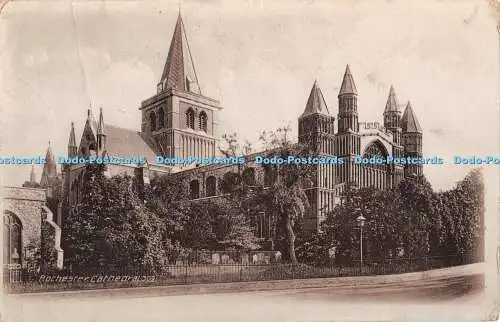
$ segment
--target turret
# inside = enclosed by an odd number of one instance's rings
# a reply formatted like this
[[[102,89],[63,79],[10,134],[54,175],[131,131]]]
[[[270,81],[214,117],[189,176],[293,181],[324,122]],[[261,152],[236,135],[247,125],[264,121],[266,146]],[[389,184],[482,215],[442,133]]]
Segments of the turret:
[[[104,109],[100,108],[100,112],[98,124],[97,129],[97,149],[100,155],[103,155],[105,150],[106,150],[106,135],[105,124],[103,118],[103,110]]]
[[[76,144],[76,139],[74,127],[74,123],[72,121],[71,123],[71,127],[68,144],[68,157],[73,157],[77,156],[78,151],[78,147]]]
[[[317,153],[330,154],[330,155],[334,154],[334,124],[335,118],[330,114],[318,83],[315,81],[312,88],[304,111],[299,118],[299,142],[301,143],[310,145],[311,149]]]
[[[413,110],[410,102],[408,102],[404,113],[401,120],[402,134],[402,142],[404,149],[404,157],[415,157],[422,158],[422,130]],[[415,176],[420,177],[423,173],[422,164],[410,164],[405,167],[405,177],[413,177]]]
[[[36,183],[36,179],[35,166],[36,165],[32,164],[30,175],[30,184],[32,184],[32,185]]]
[[[347,65],[340,90],[338,96],[339,111],[338,116],[338,133],[351,132],[359,132],[358,116],[357,105],[357,90],[350,69],[349,65]]]
[[[390,131],[393,135],[393,140],[397,145],[401,145],[401,112],[396,94],[393,86],[391,86],[390,89],[387,101],[383,115],[384,119],[384,127]]]

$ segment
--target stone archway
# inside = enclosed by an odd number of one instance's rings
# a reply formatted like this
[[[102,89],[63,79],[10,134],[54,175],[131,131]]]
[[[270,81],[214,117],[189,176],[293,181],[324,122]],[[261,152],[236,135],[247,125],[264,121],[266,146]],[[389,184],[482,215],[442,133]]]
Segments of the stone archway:
[[[4,246],[3,255],[3,263],[7,265],[21,265],[23,261],[23,226],[21,221],[19,217],[14,213],[10,211],[6,210],[3,215],[3,248]]]

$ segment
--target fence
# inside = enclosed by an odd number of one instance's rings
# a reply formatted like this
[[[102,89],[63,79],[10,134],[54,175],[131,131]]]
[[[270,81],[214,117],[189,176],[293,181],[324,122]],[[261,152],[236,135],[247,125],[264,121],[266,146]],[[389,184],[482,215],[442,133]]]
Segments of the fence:
[[[167,266],[161,273],[123,269],[119,271],[110,272],[94,270],[70,274],[61,272],[52,274],[39,274],[21,269],[10,269],[4,272],[4,282],[9,292],[35,292],[40,291],[115,288],[145,286],[185,285],[205,283],[219,283],[300,279],[397,274],[429,270],[465,264],[463,255],[461,256],[448,256],[407,259],[394,259],[379,261],[366,260],[362,262],[354,262],[348,265],[315,266],[304,264],[293,265],[280,263],[268,264],[213,264],[173,265]]]

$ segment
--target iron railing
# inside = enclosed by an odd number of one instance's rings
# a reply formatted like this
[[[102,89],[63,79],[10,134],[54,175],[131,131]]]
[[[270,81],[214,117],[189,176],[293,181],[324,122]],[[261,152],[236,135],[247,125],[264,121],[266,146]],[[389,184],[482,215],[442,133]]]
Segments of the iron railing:
[[[156,271],[136,270],[126,268],[113,270],[87,269],[82,269],[78,271],[46,273],[28,271],[24,269],[10,269],[4,270],[4,284],[9,292],[30,292],[60,290],[112,288],[144,286],[186,285],[195,284],[281,280],[342,277],[398,274],[423,271],[473,263],[475,258],[462,255],[455,256],[448,256],[417,258],[405,258],[381,260],[364,260],[362,265],[355,261],[347,265],[328,265],[318,266],[303,264],[292,265],[283,263],[261,264],[205,264],[183,265],[170,265],[163,268],[161,272]]]

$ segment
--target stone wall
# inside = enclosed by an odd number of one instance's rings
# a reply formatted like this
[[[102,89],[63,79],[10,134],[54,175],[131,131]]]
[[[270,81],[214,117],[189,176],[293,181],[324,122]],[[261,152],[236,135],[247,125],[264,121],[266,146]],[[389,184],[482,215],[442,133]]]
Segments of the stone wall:
[[[3,211],[12,213],[18,217],[22,225],[22,233],[23,255],[24,253],[24,249],[32,242],[39,246],[41,241],[42,207],[45,206],[46,198],[45,189],[12,187],[4,187],[2,190],[3,196]]]

